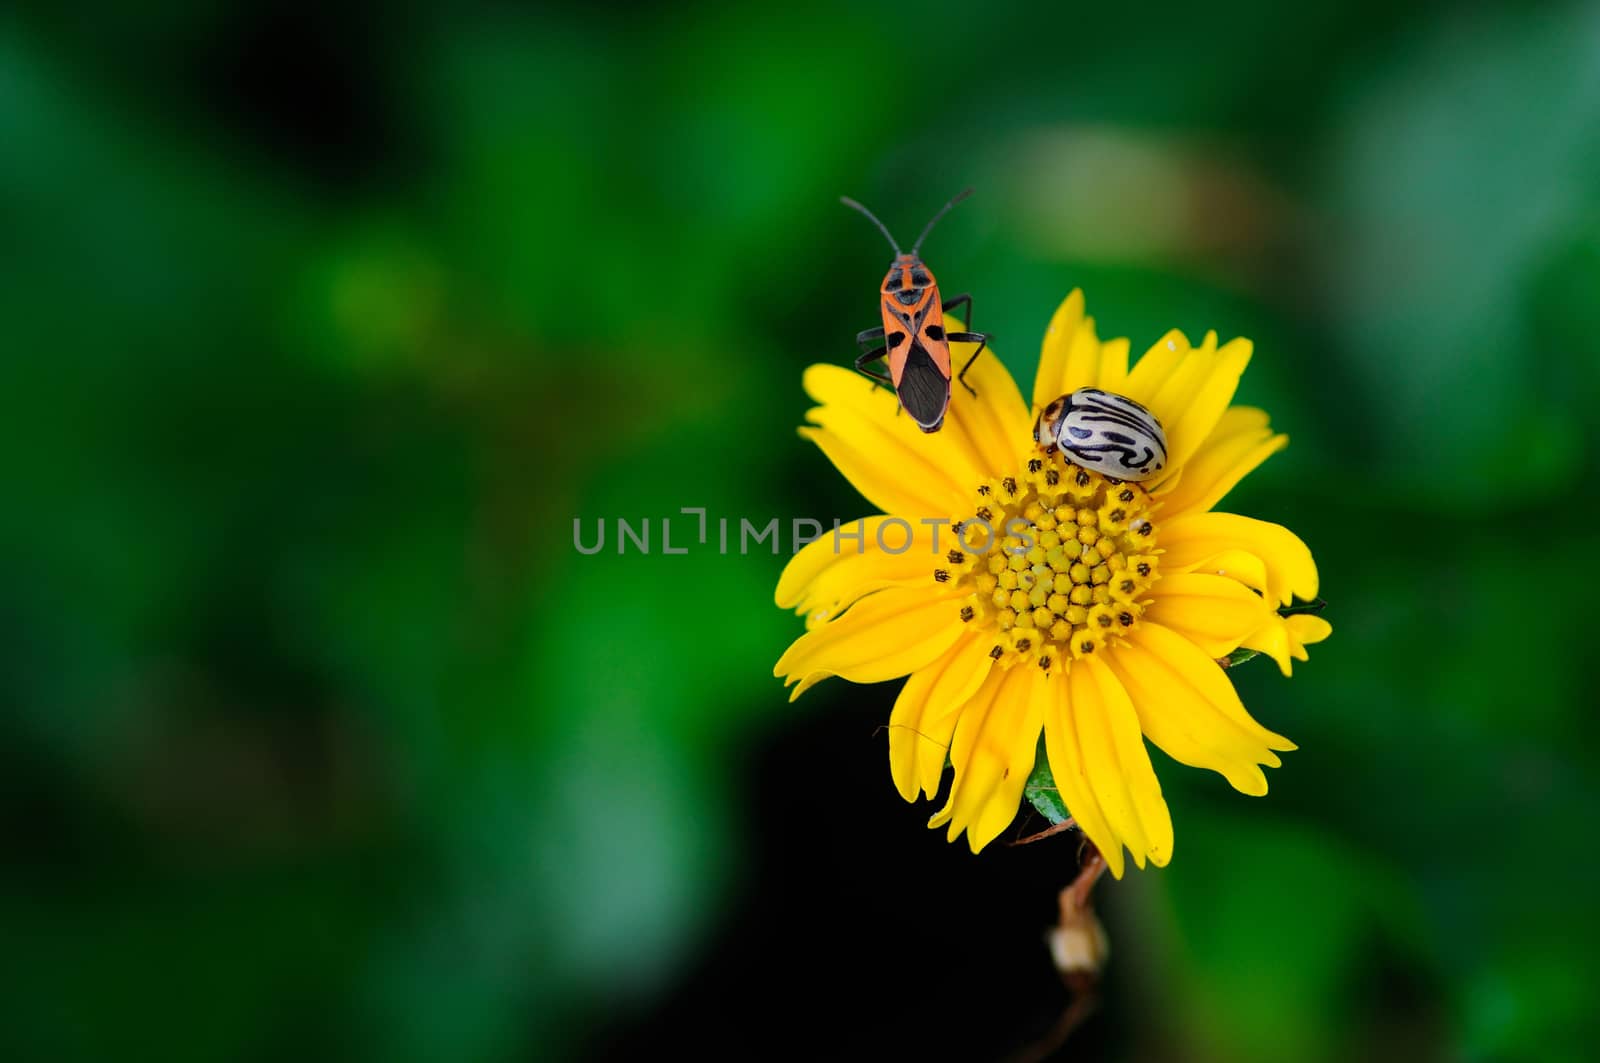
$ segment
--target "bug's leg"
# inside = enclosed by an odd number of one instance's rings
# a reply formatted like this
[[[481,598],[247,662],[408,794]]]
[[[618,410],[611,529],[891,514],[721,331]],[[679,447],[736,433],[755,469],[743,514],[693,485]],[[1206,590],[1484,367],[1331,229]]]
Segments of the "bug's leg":
[[[880,383],[892,390],[893,386],[891,378],[885,373],[875,372],[866,368],[870,363],[883,359],[887,354],[887,346],[881,345],[865,352],[855,362],[855,369],[863,375],[876,382],[874,388]]]
[[[987,334],[968,332],[947,333],[947,339],[958,342],[978,342],[980,346],[963,368],[958,379],[974,398],[977,392],[965,380],[966,371],[981,353],[988,338]],[[970,330],[973,324],[972,317],[974,309],[971,293],[961,293],[944,301],[941,308],[943,313],[950,313],[958,306],[966,306],[966,326]]]
[[[880,384],[893,392],[895,386],[890,376],[885,373],[873,372],[865,367],[872,362],[882,359],[887,356],[888,349],[886,345],[881,345],[874,349],[866,352],[856,360],[855,365],[856,370],[873,381],[874,391]],[[901,406],[897,404],[896,416],[900,413]]]
[[[973,312],[972,297],[969,293],[962,293],[944,301],[941,308],[943,313],[949,314],[957,305],[966,305],[967,313],[965,323],[968,329],[972,328],[973,323],[971,317]]]
[[[863,367],[865,363],[884,356],[887,348],[880,343],[885,335],[883,326],[861,330],[856,337],[856,342],[863,355],[857,360],[856,369],[875,381],[882,381],[888,385],[887,379],[881,375],[867,372]],[[875,354],[871,351],[876,344],[878,349]],[[874,383],[872,388],[876,390],[878,384]]]
[[[862,352],[870,350],[874,345],[885,339],[885,332],[883,326],[863,330],[857,334],[855,340]]]
[[[969,392],[973,397],[977,398],[977,393],[965,380],[966,373],[985,349],[989,334],[970,332],[954,332],[946,334],[949,341],[955,342],[978,343],[978,348],[968,360],[958,375],[957,379]]]

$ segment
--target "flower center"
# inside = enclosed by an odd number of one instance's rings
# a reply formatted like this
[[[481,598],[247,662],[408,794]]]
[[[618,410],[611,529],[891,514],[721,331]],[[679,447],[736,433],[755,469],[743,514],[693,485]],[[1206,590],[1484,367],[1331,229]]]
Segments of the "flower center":
[[[1027,661],[1046,671],[1099,651],[1137,625],[1144,595],[1157,577],[1156,529],[1148,515],[1154,506],[1145,488],[1079,467],[1056,454],[1039,454],[1029,461],[1024,475],[985,482],[976,489],[972,513],[954,521],[959,546],[947,555],[948,567],[935,570],[937,582],[955,581],[968,593],[959,606],[962,621],[990,628],[994,637],[990,654],[1003,668]]]

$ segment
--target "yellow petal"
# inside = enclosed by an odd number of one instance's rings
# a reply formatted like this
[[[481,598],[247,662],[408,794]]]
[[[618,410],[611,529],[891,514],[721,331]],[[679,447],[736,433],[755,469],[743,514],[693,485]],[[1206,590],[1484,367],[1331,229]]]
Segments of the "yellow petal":
[[[1008,699],[1008,712],[1002,721],[992,714],[990,724],[994,729],[997,745],[989,748],[983,760],[1004,757],[1001,775],[979,805],[972,800],[974,807],[966,829],[970,849],[975,855],[1002,833],[1018,814],[1024,788],[1036,761],[1042,722],[1037,704],[1026,696],[1030,677],[1014,674],[1002,696]],[[1025,669],[1013,668],[1012,673],[1020,673]],[[974,765],[981,759],[975,755]]]
[[[1217,350],[1215,333],[1208,333],[1200,349],[1192,349],[1182,334],[1173,330],[1164,337],[1129,371],[1124,394],[1148,407],[1161,423],[1168,439],[1168,469],[1175,472],[1196,454],[1212,433],[1232,399],[1254,348],[1249,340],[1237,339]]]
[[[1330,637],[1333,629],[1331,623],[1320,616],[1312,614],[1297,614],[1285,618],[1292,637],[1303,646],[1319,643]]]
[[[789,699],[791,703],[796,700],[808,690],[825,679],[833,677],[834,673],[827,671],[814,671],[805,675],[794,687],[790,694]]]
[[[1098,366],[1090,371],[1093,375],[1074,387],[1092,386],[1120,394],[1127,379],[1130,344],[1128,338],[1115,338],[1102,341]],[[1073,383],[1074,379],[1069,368],[1068,382]],[[1092,329],[1093,321],[1091,317],[1089,321]]]
[[[1155,490],[1155,498],[1163,503],[1163,515],[1168,518],[1191,512],[1203,512],[1217,504],[1234,485],[1273,454],[1287,446],[1288,436],[1273,434],[1264,411],[1249,407],[1232,407],[1225,411],[1210,435],[1183,465],[1181,479],[1165,481]]]
[[[947,806],[929,822],[931,827],[948,823],[948,837],[952,842],[965,830],[971,850],[977,853],[1004,830],[1017,814],[1024,786],[1033,766],[1042,720],[1042,707],[1028,696],[1030,668],[1014,668],[1008,671],[991,671],[977,695],[960,714],[951,746],[951,760],[954,776]]]
[[[806,413],[811,425],[800,429],[801,436],[813,440],[857,490],[880,510],[913,518],[948,516],[964,504],[974,484],[986,474],[977,470],[976,458],[955,434],[921,432],[907,415],[896,413],[898,406],[894,393],[849,370],[836,365],[814,365],[806,370],[803,380],[806,391],[820,404]]]
[[[1267,622],[1245,639],[1242,645],[1270,656],[1278,665],[1285,677],[1292,675],[1292,660],[1309,660],[1305,646],[1325,640],[1331,633],[1332,625],[1318,615],[1298,614],[1285,618],[1274,613]]]
[[[1180,330],[1172,329],[1155,342],[1131,368],[1121,393],[1155,411],[1151,405],[1162,388],[1190,358],[1193,350],[1187,338]],[[1162,423],[1166,428],[1166,420],[1162,417]],[[1169,438],[1169,456],[1171,448]]]
[[[1245,639],[1276,615],[1262,598],[1240,583],[1220,575],[1180,572],[1175,574],[1163,574],[1150,589],[1152,601],[1145,613],[1146,618],[1184,636],[1213,658],[1221,658],[1238,648]]]
[[[916,800],[919,790],[932,798],[937,792],[959,711],[981,686],[993,662],[974,634],[966,633],[937,660],[911,675],[895,704],[889,724],[889,752],[892,777],[901,796],[908,801]]]
[[[1014,379],[996,352],[987,347],[967,371],[966,382],[976,393],[976,397],[959,381],[952,381],[952,401],[945,425],[937,435],[951,434],[972,457],[971,468],[980,473],[980,478],[1011,474],[1026,459],[1033,445],[1031,417]],[[977,350],[977,344],[951,343],[952,373],[957,375]],[[952,318],[946,321],[947,328],[960,331],[960,321]],[[962,485],[968,493],[977,486],[978,479]]]
[[[1317,570],[1309,548],[1294,534],[1280,525],[1227,513],[1194,513],[1161,522],[1162,571],[1181,571],[1198,568],[1212,571],[1217,567],[1213,560],[1228,551],[1245,551],[1259,558],[1266,567],[1266,591],[1269,602],[1287,606],[1296,596],[1308,601],[1316,597],[1318,586]]]
[[[1266,563],[1254,554],[1242,549],[1228,549],[1215,554],[1205,553],[1204,544],[1198,544],[1192,548],[1187,547],[1177,554],[1164,553],[1160,561],[1163,575],[1198,571],[1227,578],[1263,595],[1267,594],[1268,582]]]
[[[1059,795],[1078,826],[1102,855],[1114,877],[1121,878],[1125,867],[1122,840],[1112,828],[1089,782],[1086,770],[1087,752],[1082,749],[1073,713],[1067,676],[1046,677],[1041,673],[1034,677],[1033,697],[1044,705],[1044,727],[1047,758]]]
[[[1218,771],[1239,791],[1256,796],[1267,792],[1266,780],[1258,765],[1277,766],[1281,763],[1273,751],[1294,749],[1292,742],[1263,728],[1245,710],[1224,671],[1198,647],[1180,635],[1154,623],[1142,620],[1129,634],[1127,644],[1119,646],[1106,659],[1133,701],[1143,731],[1155,744],[1181,763]]]
[[[1068,357],[1084,324],[1084,298],[1080,289],[1074,289],[1058,307],[1054,313],[1045,333],[1033,392],[1032,407],[1034,414],[1063,392]]]
[[[776,605],[827,620],[870,591],[900,584],[929,581],[942,556],[935,549],[933,527],[904,518],[878,515],[842,524],[838,530],[829,529],[793,556],[780,576],[774,595]],[[939,535],[941,545],[953,535]]]
[[[1159,867],[1169,862],[1173,843],[1172,821],[1145,747],[1137,715],[1127,693],[1105,663],[1093,656],[1074,661],[1068,674],[1070,711],[1074,719],[1087,780],[1113,831],[1129,849],[1139,867],[1143,867],[1147,856]]]
[[[932,829],[951,824],[957,810],[957,795],[974,742],[992,708],[1006,673],[991,669],[977,690],[963,707],[959,714],[949,751],[949,758],[954,776],[945,805],[929,818],[928,827]],[[953,842],[960,832],[952,825],[947,835],[947,840]]]
[[[1075,289],[1057,309],[1046,332],[1034,388],[1030,427],[1033,416],[1056,398],[1083,387],[1092,386],[1119,392],[1127,373],[1127,341],[1119,338],[1102,343],[1096,336],[1093,318],[1085,316],[1082,292]]]
[[[1291,659],[1295,656],[1288,630],[1281,617],[1274,614],[1241,643],[1245,647],[1267,655],[1276,662],[1285,678],[1292,675]],[[1300,659],[1307,659],[1302,646]]]
[[[857,683],[873,683],[904,676],[928,664],[949,648],[964,629],[959,617],[958,595],[939,594],[925,587],[899,587],[882,590],[864,597],[838,618],[811,630],[795,641],[778,661],[773,674],[786,677],[786,685],[802,678],[801,692],[825,675],[836,675]]]

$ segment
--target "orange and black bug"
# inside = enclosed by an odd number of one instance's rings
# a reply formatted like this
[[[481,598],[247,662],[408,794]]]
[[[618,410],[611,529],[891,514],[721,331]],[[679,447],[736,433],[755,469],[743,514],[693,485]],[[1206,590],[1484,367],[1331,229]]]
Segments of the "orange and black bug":
[[[896,255],[880,289],[883,326],[861,331],[855,339],[862,351],[854,367],[865,376],[896,391],[901,404],[925,433],[939,431],[950,404],[952,372],[950,341],[980,344],[956,378],[976,397],[976,393],[963,377],[984,348],[989,335],[976,332],[944,332],[944,314],[965,303],[969,320],[972,310],[971,294],[962,294],[941,302],[936,280],[919,257],[920,247],[933,227],[953,206],[972,193],[968,188],[948,202],[927,225],[909,253],[902,253],[888,229],[865,206],[845,196],[840,201],[868,217],[884,233]],[[888,374],[868,370],[869,363],[887,358]]]

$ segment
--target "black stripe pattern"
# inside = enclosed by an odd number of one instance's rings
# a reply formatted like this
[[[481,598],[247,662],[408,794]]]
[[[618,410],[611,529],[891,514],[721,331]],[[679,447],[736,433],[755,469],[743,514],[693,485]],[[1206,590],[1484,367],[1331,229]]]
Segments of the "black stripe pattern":
[[[1053,443],[1071,460],[1085,468],[1127,481],[1143,481],[1157,474],[1167,463],[1167,447],[1164,431],[1158,420],[1142,405],[1126,397],[1095,388],[1082,388],[1051,403],[1041,416],[1035,437],[1048,449]]]

